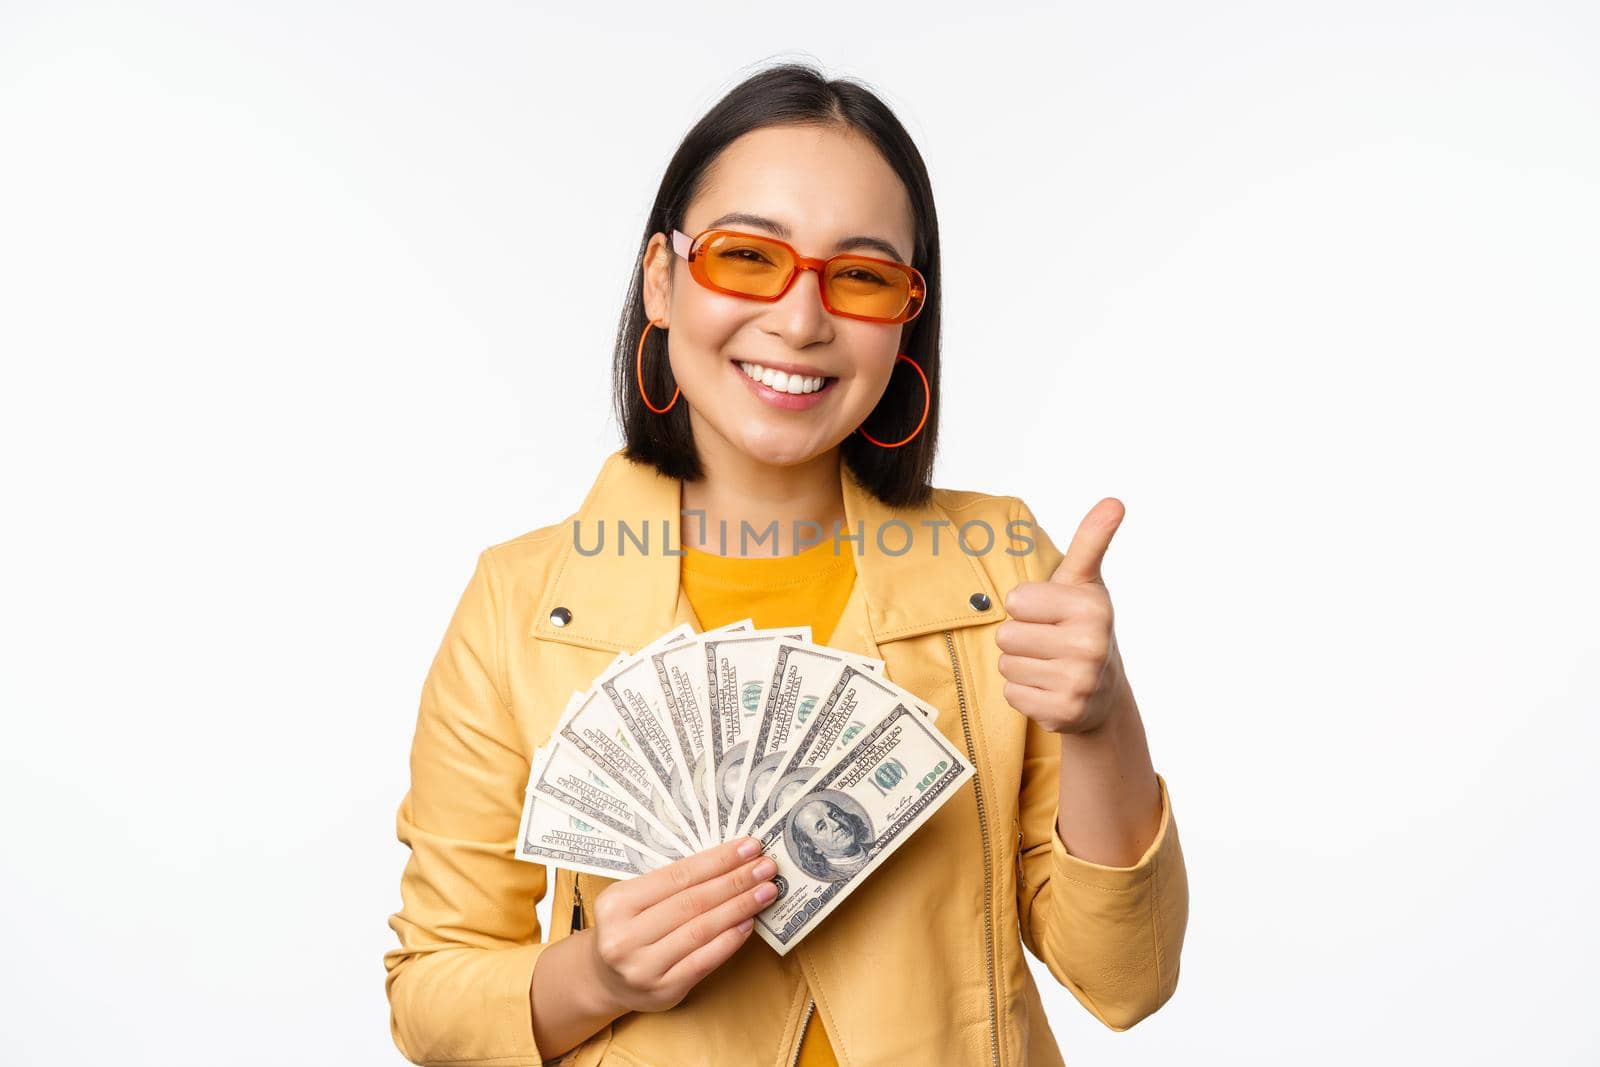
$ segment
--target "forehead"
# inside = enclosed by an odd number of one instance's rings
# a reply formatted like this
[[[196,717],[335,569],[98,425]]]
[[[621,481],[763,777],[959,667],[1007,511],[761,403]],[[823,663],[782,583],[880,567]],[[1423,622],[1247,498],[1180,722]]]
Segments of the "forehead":
[[[767,217],[787,226],[793,235],[791,241],[805,254],[827,254],[841,238],[861,234],[879,237],[893,244],[908,261],[913,253],[914,226],[910,199],[898,175],[862,134],[830,127],[778,126],[751,131],[732,142],[707,170],[702,187],[685,214],[685,227],[692,235],[725,213],[742,212]]]
[[[815,817],[827,814],[827,808],[821,800],[813,798],[804,802],[798,811],[802,816],[809,817]]]

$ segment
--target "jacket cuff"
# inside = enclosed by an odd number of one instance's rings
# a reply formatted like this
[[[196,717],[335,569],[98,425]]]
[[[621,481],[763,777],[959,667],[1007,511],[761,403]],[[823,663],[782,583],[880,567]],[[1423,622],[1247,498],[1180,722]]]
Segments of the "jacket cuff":
[[[504,995],[503,1010],[510,1055],[504,1062],[509,1065],[540,1067],[544,1061],[534,1039],[532,1026],[531,987],[533,970],[538,958],[550,944],[546,942],[537,942],[501,951],[494,954]]]
[[[1167,784],[1158,771],[1156,775],[1160,795],[1161,813],[1157,833],[1145,852],[1133,866],[1117,867],[1096,863],[1070,854],[1059,835],[1058,827],[1059,815],[1051,820],[1051,846],[1053,861],[1052,879],[1073,882],[1111,891],[1126,889],[1151,878],[1159,857],[1168,850],[1173,836],[1170,832],[1171,815]]]

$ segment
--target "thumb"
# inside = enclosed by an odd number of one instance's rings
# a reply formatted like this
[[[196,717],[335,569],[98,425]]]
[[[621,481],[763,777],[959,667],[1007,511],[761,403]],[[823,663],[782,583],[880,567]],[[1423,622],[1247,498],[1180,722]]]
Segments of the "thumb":
[[[1051,576],[1051,581],[1064,584],[1102,584],[1101,565],[1112,539],[1125,515],[1125,508],[1119,500],[1108,496],[1095,505],[1080,523],[1061,562]]]

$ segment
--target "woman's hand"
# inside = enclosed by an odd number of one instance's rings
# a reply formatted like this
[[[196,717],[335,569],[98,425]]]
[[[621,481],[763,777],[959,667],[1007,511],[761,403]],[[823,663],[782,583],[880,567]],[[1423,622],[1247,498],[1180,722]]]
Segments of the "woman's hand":
[[[610,884],[595,898],[591,964],[605,995],[618,1011],[661,1011],[677,1005],[696,984],[722,964],[746,941],[753,927],[753,916],[774,900],[776,866],[752,837],[741,837],[689,856],[640,876]]]
[[[1120,501],[1109,497],[1100,501],[1081,522],[1062,560],[1049,580],[1019,583],[1006,596],[1003,604],[1011,617],[996,627],[995,640],[1001,651],[997,667],[1007,680],[1002,693],[1012,707],[1054,733],[1088,734],[1105,723],[1126,698],[1127,684],[1114,636],[1112,603],[1100,573],[1101,562],[1126,512]]]

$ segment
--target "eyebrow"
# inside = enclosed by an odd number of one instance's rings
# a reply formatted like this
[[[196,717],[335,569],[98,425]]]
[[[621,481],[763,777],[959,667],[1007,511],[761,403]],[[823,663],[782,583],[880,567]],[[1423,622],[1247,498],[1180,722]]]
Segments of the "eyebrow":
[[[792,240],[792,230],[782,222],[759,215],[742,212],[731,212],[721,216],[707,225],[707,229],[733,224],[751,226],[765,230],[786,241]],[[900,254],[893,244],[883,239],[869,235],[852,235],[841,240],[835,245],[834,253],[866,248],[879,252],[901,263],[909,263],[908,259]]]

